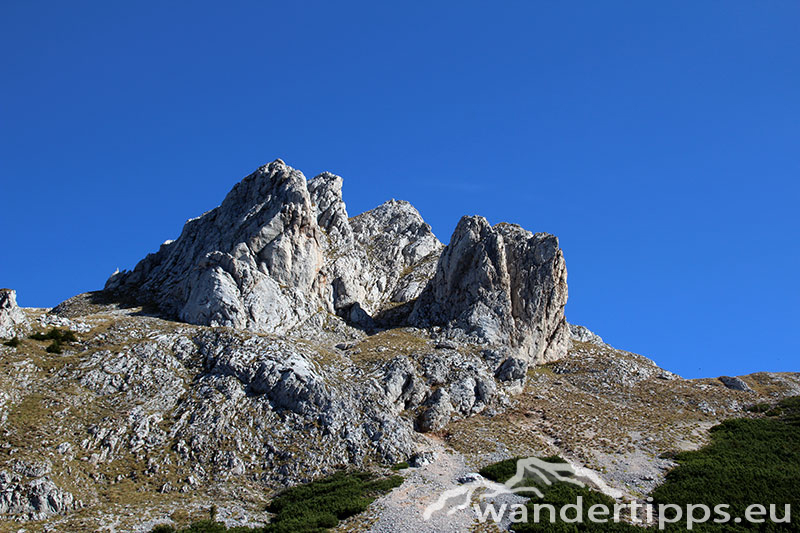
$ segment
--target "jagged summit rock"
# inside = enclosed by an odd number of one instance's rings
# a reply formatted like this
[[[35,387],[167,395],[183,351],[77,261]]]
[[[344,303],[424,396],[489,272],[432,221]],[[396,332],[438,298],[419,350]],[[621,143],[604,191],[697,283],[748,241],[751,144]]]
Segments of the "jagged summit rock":
[[[16,300],[16,293],[13,289],[0,289],[0,338],[6,338],[13,337],[15,333],[15,327],[25,321],[25,317],[23,312],[18,306]]]
[[[599,346],[606,346],[606,344],[601,337],[584,326],[572,324],[569,324],[570,337],[574,341],[595,344]]]
[[[516,225],[500,223],[492,227],[484,217],[466,216],[461,219],[439,261],[435,275],[415,304],[411,319],[418,324],[432,323],[473,333],[493,344],[511,346],[532,362],[541,363],[555,360],[565,355],[569,345],[569,333],[563,313],[567,298],[567,274],[564,259],[556,237],[543,233],[534,234]]]
[[[353,321],[368,320],[387,308],[397,304],[407,303],[417,297],[433,274],[438,257],[444,247],[415,208],[407,202],[391,200],[378,207],[350,219],[354,242],[352,246],[344,250],[339,250],[331,260],[330,269],[333,281],[334,307]]]
[[[105,293],[157,307],[165,315],[194,324],[227,326],[282,335],[307,322],[313,315],[334,313],[358,327],[414,325],[418,327],[443,326],[475,335],[484,342],[514,348],[532,363],[551,361],[565,355],[570,338],[563,312],[567,296],[566,269],[558,241],[553,235],[529,232],[515,225],[502,224],[492,227],[482,217],[464,217],[446,248],[410,203],[393,199],[371,210],[351,218],[342,197],[342,177],[325,172],[307,181],[301,172],[278,160],[262,167],[234,187],[220,206],[187,223],[181,235],[141,261],[133,271],[116,273],[107,281]]]
[[[325,171],[308,182],[308,190],[314,206],[319,227],[326,232],[331,243],[344,244],[352,242],[352,230],[349,224],[346,206],[342,198],[342,189],[343,181],[341,177]]]
[[[160,250],[142,260],[132,272],[121,272],[111,277],[106,284],[107,291],[129,297],[140,303],[154,305],[167,315],[195,324],[227,326],[265,331],[284,332],[305,319],[318,307],[322,289],[318,275],[323,262],[320,244],[322,237],[303,174],[277,159],[248,176],[233,188],[219,207],[187,222],[179,238],[161,246]]]
[[[283,334],[319,312],[337,312],[356,321],[380,311],[389,302],[406,300],[421,292],[420,280],[409,275],[424,258],[441,251],[442,246],[416,210],[405,202],[391,202],[350,220],[342,196],[342,178],[326,172],[307,182],[302,173],[277,160],[262,167],[234,187],[220,206],[187,223],[180,237],[161,246],[159,251],[144,258],[134,270],[114,274],[106,283],[105,292],[159,309],[163,314],[194,324],[227,326]]]

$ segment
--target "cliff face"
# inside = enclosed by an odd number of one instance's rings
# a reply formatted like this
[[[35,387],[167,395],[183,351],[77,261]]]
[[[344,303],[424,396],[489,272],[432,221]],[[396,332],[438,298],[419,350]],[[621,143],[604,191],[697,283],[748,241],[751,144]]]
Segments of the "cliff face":
[[[475,334],[493,344],[510,346],[530,362],[543,363],[562,358],[569,346],[569,333],[564,315],[567,296],[566,265],[556,237],[544,233],[533,234],[516,225],[500,224],[493,227],[482,217],[463,217],[457,226],[439,261],[435,275],[414,307],[412,320],[418,323],[438,324]]]
[[[281,335],[333,313],[360,328],[373,328],[378,317],[381,326],[445,327],[449,337],[472,336],[491,345],[512,349],[529,362],[538,363],[559,359],[567,352],[569,337],[563,311],[567,296],[566,267],[555,236],[531,233],[517,226],[502,224],[492,227],[481,217],[464,217],[445,248],[411,204],[393,200],[350,219],[342,195],[342,178],[326,172],[307,182],[303,174],[278,160],[262,167],[235,186],[220,206],[187,223],[180,237],[144,259],[130,272],[115,273],[106,283],[106,293],[156,307],[167,316],[193,324],[231,327]]]
[[[0,338],[14,337],[14,330],[15,326],[23,323],[25,318],[23,312],[18,306],[16,300],[16,291],[9,289],[0,289]]]
[[[187,222],[179,238],[162,245],[159,251],[144,258],[133,271],[116,274],[107,281],[106,290],[144,304],[154,305],[168,316],[194,324],[224,326],[282,333],[306,319],[321,301],[319,272],[323,261],[321,242],[322,237],[303,174],[277,161],[256,170],[234,187],[219,207]]]

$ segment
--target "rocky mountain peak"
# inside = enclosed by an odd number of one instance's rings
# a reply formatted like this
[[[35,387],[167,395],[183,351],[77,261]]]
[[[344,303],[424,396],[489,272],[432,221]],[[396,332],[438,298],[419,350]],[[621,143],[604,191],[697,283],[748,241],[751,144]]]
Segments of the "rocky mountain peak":
[[[550,361],[565,354],[569,338],[563,313],[566,297],[566,268],[556,237],[546,234],[533,234],[513,224],[490,225],[483,217],[463,217],[446,248],[411,203],[392,199],[371,210],[350,218],[342,196],[343,179],[327,171],[307,181],[301,172],[278,160],[258,168],[234,187],[219,207],[187,222],[181,236],[142,260],[133,271],[114,274],[106,284],[107,293],[157,307],[166,315],[194,324],[227,326],[280,334],[288,332],[320,314],[335,313],[357,327],[413,325],[422,327],[447,326],[448,332],[461,331],[488,343],[514,348],[530,362]]]
[[[348,215],[345,204],[342,198],[342,192],[343,178],[328,172],[323,172],[309,181],[307,187],[316,212],[318,225],[328,236],[332,243],[343,244],[352,242],[352,231],[348,219]]]
[[[133,271],[115,274],[107,282],[106,291],[142,303],[156,306],[165,314],[190,323],[282,332],[303,321],[308,316],[309,296],[316,291],[317,275],[322,263],[320,245],[321,235],[303,174],[277,159],[246,177],[230,191],[220,206],[187,222],[179,238],[142,260]]]

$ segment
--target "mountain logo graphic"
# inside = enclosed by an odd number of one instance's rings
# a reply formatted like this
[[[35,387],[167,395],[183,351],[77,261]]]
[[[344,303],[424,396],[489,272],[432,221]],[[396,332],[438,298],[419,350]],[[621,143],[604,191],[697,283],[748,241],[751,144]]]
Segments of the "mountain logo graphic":
[[[423,514],[424,521],[430,520],[434,513],[444,511],[449,515],[469,507],[478,489],[485,489],[478,497],[483,500],[489,499],[502,494],[522,494],[533,497],[543,498],[543,493],[535,486],[524,484],[525,480],[532,480],[547,485],[551,485],[556,482],[566,482],[581,487],[586,486],[574,478],[575,470],[569,463],[551,463],[535,457],[530,458],[521,458],[517,462],[515,475],[502,484],[492,482],[483,478],[465,484],[457,488],[448,490],[442,493],[437,500],[426,508]]]

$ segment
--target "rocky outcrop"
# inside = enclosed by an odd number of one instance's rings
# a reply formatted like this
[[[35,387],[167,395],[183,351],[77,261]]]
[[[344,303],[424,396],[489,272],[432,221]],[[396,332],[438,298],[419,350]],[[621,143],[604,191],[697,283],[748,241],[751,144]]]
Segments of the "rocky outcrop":
[[[435,275],[415,304],[411,317],[412,322],[421,325],[433,324],[468,332],[492,344],[511,347],[530,362],[541,363],[556,360],[565,355],[569,344],[569,334],[563,311],[567,298],[566,266],[556,237],[542,233],[533,234],[516,225],[500,224],[492,227],[483,217],[462,217],[440,258]]]
[[[367,324],[384,310],[410,301],[417,297],[433,275],[436,263],[443,246],[434,235],[430,227],[409,203],[393,200],[351,219],[352,243],[333,250],[327,269],[332,280],[333,304],[338,314],[356,323]]]
[[[9,338],[15,336],[15,327],[21,324],[26,320],[23,312],[18,306],[16,300],[16,294],[14,290],[8,289],[0,289],[0,338]]]
[[[117,298],[155,307],[166,316],[195,324],[232,327],[272,333],[286,333],[317,313],[336,313],[359,325],[370,325],[372,317],[388,306],[409,301],[418,295],[430,276],[442,246],[417,211],[406,202],[390,202],[350,220],[341,194],[342,178],[326,172],[307,182],[303,174],[278,160],[260,168],[234,187],[219,207],[187,222],[179,239],[164,243],[159,251],[146,257],[133,270],[114,274],[106,284],[105,293]]]
[[[46,474],[50,472],[39,473],[35,472],[10,472],[3,470],[0,474],[0,514],[26,520],[40,520],[51,516],[68,512],[81,507],[81,503],[76,501],[70,493],[60,489]]]
[[[195,324],[227,326],[265,331],[284,332],[304,320],[319,307],[321,290],[318,274],[323,262],[320,243],[322,238],[303,175],[278,160],[259,169],[236,185],[218,208],[187,222],[179,239],[162,244],[159,251],[146,257],[132,272],[117,273],[107,281],[106,291],[140,303],[153,305],[166,315]]]
[[[606,346],[606,344],[600,336],[583,326],[573,324],[569,324],[569,329],[571,340],[579,342],[591,343],[600,346]]]
[[[307,185],[311,200],[315,210],[318,225],[326,234],[331,248],[352,243],[353,237],[345,204],[342,198],[342,188],[343,182],[342,178],[331,173],[325,172],[310,180]]]
[[[260,168],[235,186],[219,207],[187,223],[179,239],[165,243],[157,253],[147,256],[130,272],[115,273],[106,284],[105,295],[158,308],[166,316],[195,324],[231,327],[278,334],[316,328],[329,313],[341,316],[351,325],[364,329],[410,325],[421,327],[446,326],[446,332],[467,334],[472,340],[512,348],[529,363],[543,363],[564,356],[570,338],[563,312],[567,297],[566,270],[557,238],[549,234],[533,234],[515,225],[502,224],[492,227],[481,217],[463,217],[446,249],[415,209],[407,202],[393,200],[350,219],[342,195],[342,178],[326,172],[307,182],[302,174],[279,160]]]
[[[722,376],[718,378],[721,383],[726,387],[732,390],[752,392],[752,390],[748,384],[745,381],[738,377]]]

